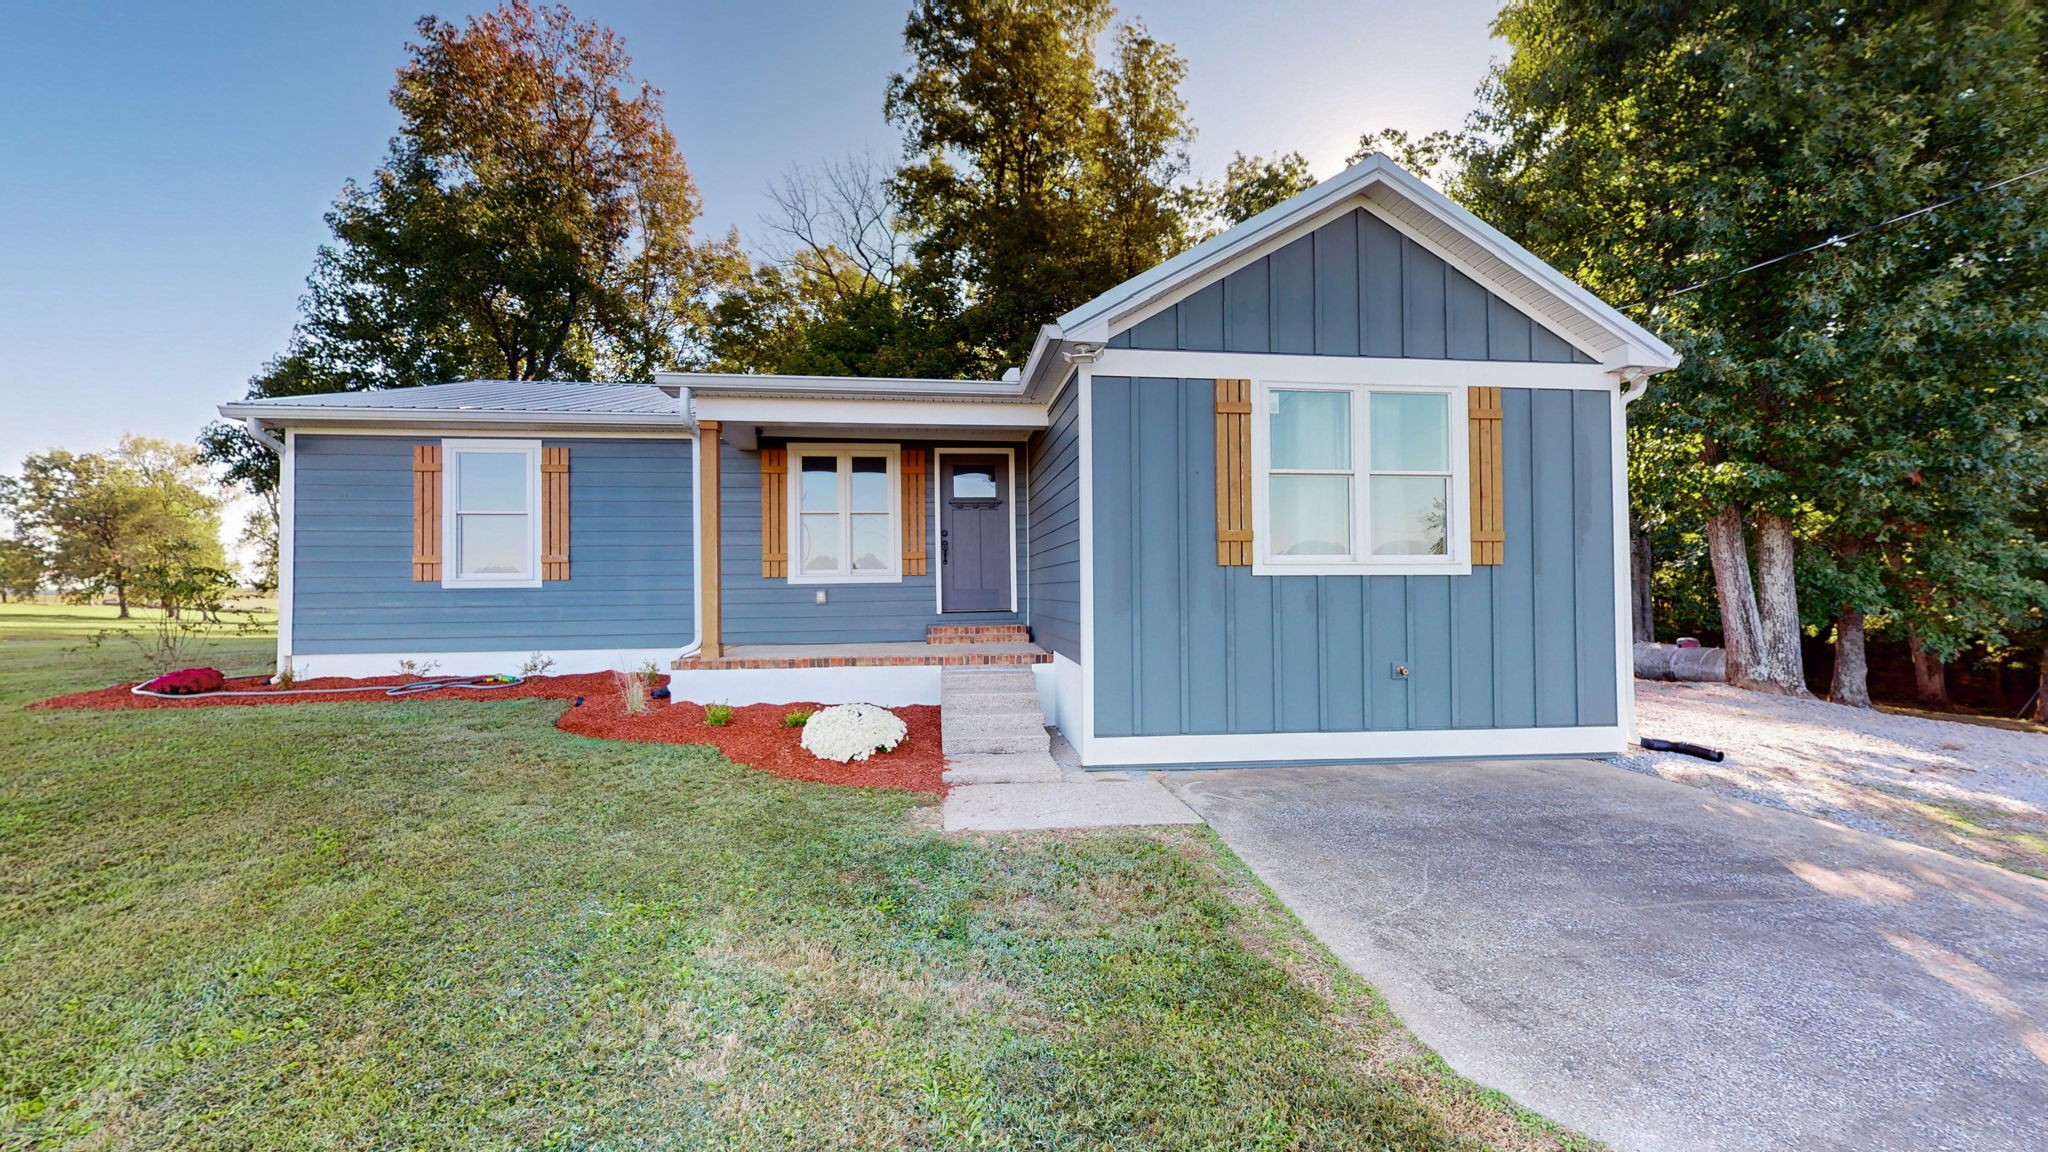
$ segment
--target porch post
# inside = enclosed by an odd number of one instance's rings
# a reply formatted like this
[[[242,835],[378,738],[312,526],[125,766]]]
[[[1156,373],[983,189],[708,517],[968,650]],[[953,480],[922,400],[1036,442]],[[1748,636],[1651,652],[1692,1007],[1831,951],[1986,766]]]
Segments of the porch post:
[[[720,478],[721,473],[720,422],[702,419],[698,424],[697,450],[701,453],[699,504],[700,512],[701,554],[704,558],[699,595],[702,599],[702,623],[699,658],[716,658],[722,655],[721,618],[721,551]]]

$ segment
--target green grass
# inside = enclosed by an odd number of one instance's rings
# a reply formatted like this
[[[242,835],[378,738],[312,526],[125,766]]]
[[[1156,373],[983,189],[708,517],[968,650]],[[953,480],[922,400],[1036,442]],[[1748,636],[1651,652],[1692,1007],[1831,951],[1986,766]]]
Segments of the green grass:
[[[590,741],[553,728],[558,701],[406,701],[116,713],[21,712],[23,702],[133,676],[120,649],[77,650],[78,620],[0,608],[0,1148],[673,1148],[1422,1149],[1587,1146],[1453,1075],[1409,1038],[1373,993],[1333,962],[1207,830],[969,839],[938,834],[929,798],[789,783],[728,764],[707,748]],[[260,639],[219,640],[216,661],[261,666],[269,649]]]

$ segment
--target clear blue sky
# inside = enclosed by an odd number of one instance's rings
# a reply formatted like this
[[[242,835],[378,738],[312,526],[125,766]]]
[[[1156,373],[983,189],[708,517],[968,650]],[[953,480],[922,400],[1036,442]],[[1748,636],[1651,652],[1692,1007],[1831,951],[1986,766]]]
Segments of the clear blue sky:
[[[345,179],[371,173],[397,123],[385,97],[415,19],[429,10],[451,20],[488,5],[423,0],[179,5],[6,1],[0,51],[0,472],[42,448],[102,449],[128,430],[187,441],[286,339],[314,249],[326,236],[320,217]],[[1198,174],[1215,177],[1232,152],[1303,151],[1323,177],[1335,172],[1362,131],[1387,125],[1423,131],[1460,122],[1497,44],[1486,35],[1496,0],[1303,0],[1299,3],[1133,0],[1122,7],[1187,57]],[[706,231],[737,225],[753,240],[769,182],[790,166],[865,149],[893,158],[899,139],[880,114],[885,78],[902,65],[900,34],[908,0],[751,0],[741,3],[580,0],[571,6],[623,35],[642,78],[665,90],[665,110],[704,197]]]

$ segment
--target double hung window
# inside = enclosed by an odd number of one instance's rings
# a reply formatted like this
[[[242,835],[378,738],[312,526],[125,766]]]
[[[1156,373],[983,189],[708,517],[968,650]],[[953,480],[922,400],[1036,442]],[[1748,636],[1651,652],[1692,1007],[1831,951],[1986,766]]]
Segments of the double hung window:
[[[892,447],[797,446],[789,448],[792,582],[899,581],[901,548],[898,542],[898,452]]]
[[[541,584],[539,535],[536,512],[539,504],[540,444],[536,441],[450,440],[442,443],[446,460],[443,483],[444,537],[452,553],[443,582],[444,586],[509,587],[537,587]]]
[[[1259,477],[1264,522],[1257,533],[1261,566],[1272,570],[1325,572],[1385,568],[1434,571],[1462,562],[1458,530],[1463,521],[1462,490],[1455,482],[1460,462],[1452,434],[1450,391],[1275,383],[1265,388],[1256,431],[1261,433],[1263,467]]]

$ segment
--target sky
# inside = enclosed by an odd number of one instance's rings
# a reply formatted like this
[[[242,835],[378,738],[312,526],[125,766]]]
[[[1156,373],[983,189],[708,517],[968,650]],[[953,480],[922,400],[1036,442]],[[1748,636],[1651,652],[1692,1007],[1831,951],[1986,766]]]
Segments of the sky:
[[[422,0],[179,5],[0,0],[0,423],[0,472],[13,472],[24,455],[57,446],[83,452],[110,447],[125,431],[188,441],[286,341],[315,248],[327,237],[321,217],[345,180],[371,174],[398,124],[386,97],[416,20],[428,12],[453,21],[488,6]],[[908,0],[749,0],[745,3],[577,0],[572,7],[623,36],[640,78],[665,91],[664,108],[704,199],[701,232],[760,239],[766,187],[789,168],[864,150],[891,160],[901,139],[880,113],[886,77],[903,67],[901,31]],[[1363,132],[1389,126],[1421,132],[1460,124],[1491,59],[1505,51],[1486,31],[1498,0],[1309,0],[1255,4],[1201,0],[1127,0],[1120,17],[1141,19],[1186,57],[1196,176],[1215,179],[1233,153],[1303,152],[1319,177],[1335,174]]]

